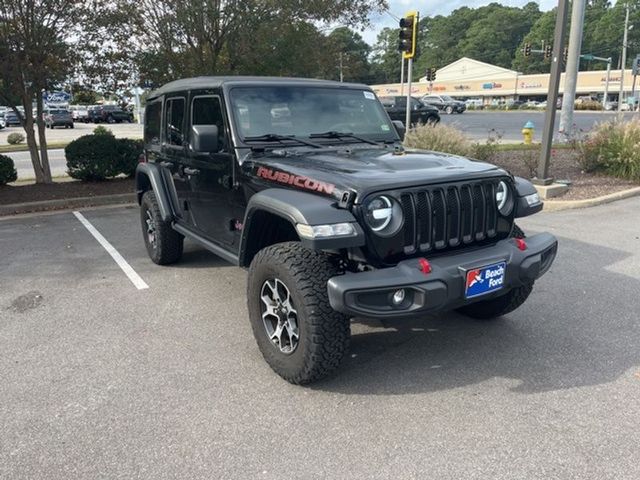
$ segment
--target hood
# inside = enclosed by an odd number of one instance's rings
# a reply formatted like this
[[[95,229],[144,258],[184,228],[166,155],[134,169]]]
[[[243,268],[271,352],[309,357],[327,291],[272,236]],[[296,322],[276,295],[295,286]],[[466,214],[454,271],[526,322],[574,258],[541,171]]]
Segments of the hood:
[[[242,164],[243,173],[268,186],[286,187],[305,190],[324,195],[331,195],[339,201],[345,192],[355,192],[357,204],[366,196],[374,192],[455,181],[509,175],[505,171],[492,165],[445,153],[417,150],[396,151],[376,147],[372,148],[305,150],[292,151],[278,155],[274,151],[249,155]]]

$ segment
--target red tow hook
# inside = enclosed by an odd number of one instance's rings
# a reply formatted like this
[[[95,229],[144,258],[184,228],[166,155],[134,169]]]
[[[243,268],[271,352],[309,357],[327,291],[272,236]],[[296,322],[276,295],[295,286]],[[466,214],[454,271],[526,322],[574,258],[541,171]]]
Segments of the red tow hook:
[[[519,250],[524,251],[527,249],[527,245],[524,239],[520,238],[515,238],[516,245]]]
[[[426,275],[432,272],[432,268],[430,264],[427,259],[423,258],[419,258],[418,261],[418,269],[424,273]]]

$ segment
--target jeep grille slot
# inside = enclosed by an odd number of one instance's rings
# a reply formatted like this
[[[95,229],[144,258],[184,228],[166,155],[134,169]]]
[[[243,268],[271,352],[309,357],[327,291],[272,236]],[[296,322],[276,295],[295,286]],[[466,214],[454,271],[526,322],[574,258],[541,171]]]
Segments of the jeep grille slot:
[[[495,199],[496,182],[484,180],[476,182],[424,189],[418,191],[404,192],[399,196],[405,217],[404,234],[404,253],[408,254],[416,251],[425,252],[442,250],[494,238],[498,235],[497,225],[498,215]]]
[[[411,194],[406,193],[401,195],[401,202],[404,214],[409,221],[406,222],[404,226],[404,250],[406,254],[411,254],[416,250],[415,243],[415,218],[416,218],[413,199]]]

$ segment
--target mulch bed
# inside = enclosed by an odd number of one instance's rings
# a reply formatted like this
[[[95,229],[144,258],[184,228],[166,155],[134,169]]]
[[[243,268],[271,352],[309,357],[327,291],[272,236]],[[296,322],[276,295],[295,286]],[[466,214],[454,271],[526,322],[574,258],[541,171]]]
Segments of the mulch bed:
[[[84,197],[95,197],[99,196],[132,193],[135,191],[134,179],[129,178],[118,178],[101,182],[61,181],[50,185],[34,184],[11,186],[0,186],[0,205],[42,201],[60,199]]]
[[[557,180],[567,180],[571,182],[568,192],[561,196],[553,199],[562,200],[579,200],[592,198],[640,186],[638,183],[597,173],[587,173],[582,170],[578,162],[578,153],[571,149],[553,149],[550,164],[550,175]],[[539,150],[510,150],[497,152],[491,162],[509,171],[514,175],[528,178],[532,176],[526,163],[536,162],[539,155]]]

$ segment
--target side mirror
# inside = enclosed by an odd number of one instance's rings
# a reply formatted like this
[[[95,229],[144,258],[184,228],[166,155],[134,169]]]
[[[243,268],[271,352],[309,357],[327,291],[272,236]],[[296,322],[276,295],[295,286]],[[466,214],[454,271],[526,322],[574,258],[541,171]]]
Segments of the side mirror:
[[[218,145],[218,137],[219,133],[217,125],[195,125],[191,127],[191,136],[190,143],[191,147],[194,152],[206,153],[217,152],[219,148]]]
[[[396,120],[392,121],[397,133],[402,141],[403,139],[404,141],[406,130],[406,129],[402,121],[398,120]]]

